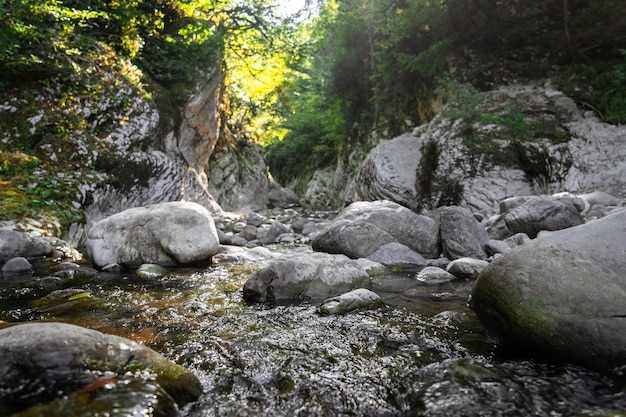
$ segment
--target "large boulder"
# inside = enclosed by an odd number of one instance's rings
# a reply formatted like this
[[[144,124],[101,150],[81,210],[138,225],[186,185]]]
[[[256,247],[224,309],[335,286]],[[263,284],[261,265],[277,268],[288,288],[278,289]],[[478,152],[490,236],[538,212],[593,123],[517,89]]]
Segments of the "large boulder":
[[[208,210],[198,204],[189,202],[170,202],[129,209],[99,221],[88,232],[86,246],[90,258],[96,266],[101,267],[112,264],[118,264],[128,266],[138,266],[144,263],[151,263],[167,266],[182,264],[190,264],[210,260],[219,250],[219,240],[213,220]]]
[[[340,213],[329,227],[324,230],[313,240],[312,245],[315,250],[331,253],[342,253],[354,258],[369,256],[381,246],[393,242],[398,242],[410,248],[426,258],[436,258],[440,255],[439,242],[439,224],[432,218],[417,214],[405,207],[393,202],[384,200],[371,202],[354,202]]]
[[[374,224],[359,222],[354,222],[344,219],[334,222],[315,237],[312,243],[313,250],[334,254],[343,254],[351,258],[355,259],[368,257],[375,252],[381,247],[397,241],[391,235]]]
[[[485,245],[489,238],[487,232],[483,226],[476,220],[468,209],[457,206],[448,206],[440,209],[440,230],[443,253],[444,256],[452,260],[467,257],[481,259],[487,259],[487,254],[485,249]]]
[[[358,172],[355,187],[357,193],[361,199],[370,201],[377,200],[388,200],[396,202],[412,209],[416,209],[417,203],[415,188],[417,170],[421,157],[422,140],[408,133],[393,139],[383,141],[371,151]]]
[[[504,221],[508,230],[513,234],[518,233],[524,233],[533,238],[542,230],[552,231],[564,229],[582,224],[584,220],[576,206],[570,200],[559,200],[552,198],[534,198],[511,210],[504,217]]]
[[[626,285],[626,210],[620,210],[610,215],[580,226],[559,231],[520,246],[492,262],[479,276],[473,288],[471,303],[479,318],[514,345],[524,347],[532,351],[593,366],[626,365]]]
[[[53,251],[53,246],[43,238],[37,238],[21,232],[10,230],[0,230],[0,264],[14,257],[23,257],[31,259],[50,255]]]
[[[336,255],[311,252],[284,256],[272,262],[267,266],[256,272],[245,284],[243,290],[244,299],[250,302],[268,302],[272,303],[284,301],[309,300],[319,300],[339,295],[357,288],[370,288],[372,284],[370,274],[367,267],[362,263],[350,259],[343,255]]]
[[[169,360],[147,347],[124,338],[64,323],[25,323],[0,330],[0,403],[30,405],[39,402],[49,401],[59,396],[79,392],[89,386],[98,378],[105,375],[116,375],[121,370],[127,369],[140,373],[146,371],[155,375],[155,380],[180,406],[195,400],[202,394],[202,386],[198,378],[185,368]]]

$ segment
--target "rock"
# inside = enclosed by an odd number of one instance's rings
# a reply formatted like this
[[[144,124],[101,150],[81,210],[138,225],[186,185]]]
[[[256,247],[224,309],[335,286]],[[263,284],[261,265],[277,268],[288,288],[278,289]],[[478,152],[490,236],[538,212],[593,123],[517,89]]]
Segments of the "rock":
[[[489,238],[485,228],[479,224],[468,209],[456,206],[448,206],[440,209],[440,228],[442,248],[444,256],[452,260],[465,257],[470,257],[480,259],[487,259],[487,254],[484,248],[485,244]]]
[[[234,236],[231,240],[231,245],[236,246],[244,246],[247,244],[247,240],[243,238],[240,236]]]
[[[313,239],[312,246],[314,250],[334,254],[343,254],[353,259],[364,258],[375,252],[380,247],[390,243],[397,242],[390,234],[373,224],[361,222],[357,223],[344,219],[332,223]]]
[[[427,262],[424,257],[406,246],[396,242],[392,242],[379,247],[376,251],[367,257],[367,259],[377,262],[389,268],[398,268],[402,270],[415,271],[420,268],[426,266]]]
[[[372,291],[363,288],[359,288],[339,296],[324,300],[318,307],[318,312],[323,315],[341,315],[359,309],[374,309],[384,306],[384,303],[380,296]]]
[[[165,276],[171,273],[166,269],[158,265],[154,264],[142,264],[135,272],[136,275],[143,278],[157,278]]]
[[[607,193],[599,191],[595,191],[595,192],[583,194],[578,196],[589,206],[599,205],[608,206],[615,206],[621,203],[619,199]]]
[[[226,233],[219,229],[217,229],[217,233],[220,245],[230,245],[232,242],[232,237],[226,234]]]
[[[239,237],[246,240],[247,241],[251,241],[256,239],[257,237],[257,227],[249,224],[244,227],[244,229],[239,232]]]
[[[115,263],[125,266],[135,266],[145,263],[152,263],[166,266],[171,265],[188,264],[210,260],[219,250],[219,239],[211,216],[207,209],[195,203],[183,202],[171,202],[130,209],[104,219],[97,223],[89,230],[86,243],[87,251],[94,264],[99,267]]]
[[[486,242],[485,247],[486,252],[490,256],[497,254],[504,254],[508,252],[512,249],[510,245],[506,241],[498,240],[491,239]]]
[[[531,238],[536,237],[539,232],[543,230],[553,231],[567,228],[582,224],[585,221],[576,208],[572,203],[548,198],[532,199],[510,211],[505,215],[504,220],[508,229],[513,233],[525,233]]]
[[[486,268],[490,264],[487,261],[478,259],[470,258],[460,258],[450,262],[446,268],[446,270],[457,277],[467,279],[475,280],[478,276],[480,272]]]
[[[256,226],[254,227],[259,227],[263,224],[264,220],[264,218],[257,213],[250,210],[249,209],[247,213],[246,223],[249,225]]]
[[[382,142],[372,150],[361,166],[358,172],[355,186],[357,194],[364,200],[387,200],[395,202],[414,210],[417,208],[416,191],[415,193],[416,174],[421,155],[422,140],[410,134],[405,134],[390,140],[386,140]]]
[[[266,262],[270,260],[275,259],[276,255],[266,248],[260,247],[252,248],[248,248],[236,246],[222,246],[219,253],[213,257],[216,263],[228,263],[251,264],[256,264]]]
[[[271,303],[292,300],[317,300],[339,295],[357,288],[370,288],[372,284],[368,272],[355,261],[343,255],[334,255],[322,253],[311,252],[299,254],[287,255],[275,260],[265,267],[256,272],[245,284],[243,290],[243,296],[246,301],[253,302],[267,302]]]
[[[500,213],[506,213],[511,210],[522,205],[530,200],[540,198],[536,196],[514,196],[510,197],[504,199],[499,202],[499,207]]]
[[[556,232],[523,245],[494,261],[481,273],[472,290],[472,307],[482,321],[514,346],[519,346],[529,351],[591,366],[623,366],[626,362],[626,311],[624,301],[626,297],[626,235],[624,226],[626,222],[626,209],[580,226]]]
[[[313,249],[330,253],[342,253],[353,258],[366,257],[385,244],[393,242],[401,243],[427,258],[436,258],[440,255],[439,244],[439,224],[430,217],[419,215],[400,205],[389,201],[375,201],[373,202],[355,202],[342,211],[329,226],[320,233],[313,241]]]
[[[18,403],[26,405],[51,400],[58,396],[77,391],[87,386],[97,378],[108,372],[115,374],[124,366],[137,372],[147,371],[155,375],[155,381],[181,406],[197,399],[202,394],[202,385],[195,375],[188,370],[174,363],[147,347],[121,337],[111,335],[69,324],[68,323],[28,323],[17,325],[0,330],[0,403]]]
[[[449,272],[441,268],[433,266],[430,266],[423,269],[417,274],[415,278],[420,282],[427,285],[439,285],[453,281],[458,278]]]
[[[260,237],[259,239],[262,244],[265,244],[277,242],[279,237],[284,234],[289,233],[292,231],[290,227],[285,225],[279,221],[275,219],[272,223],[266,234],[262,238]]]
[[[28,275],[32,274],[33,268],[32,264],[24,257],[16,257],[8,260],[2,267],[2,271],[5,276],[10,275]]]
[[[11,230],[0,230],[0,263],[5,262],[9,259],[17,257],[23,257],[28,259],[32,259],[50,255],[54,249],[45,238],[34,238],[25,233]]]
[[[46,276],[48,277],[43,277],[38,280],[39,285],[43,288],[48,289],[58,288],[63,285],[63,279],[62,279],[58,277],[50,276]]]
[[[530,237],[524,233],[518,233],[516,234],[505,239],[504,238],[504,242],[510,246],[511,248],[519,246],[531,241]]]

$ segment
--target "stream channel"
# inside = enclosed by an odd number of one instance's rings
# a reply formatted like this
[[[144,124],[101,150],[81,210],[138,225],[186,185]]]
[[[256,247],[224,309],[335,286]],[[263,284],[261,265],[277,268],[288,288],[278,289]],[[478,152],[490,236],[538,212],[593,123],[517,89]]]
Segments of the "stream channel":
[[[388,306],[376,310],[352,312],[342,316],[320,316],[314,303],[272,306],[247,304],[242,298],[242,285],[261,264],[217,263],[202,267],[172,269],[169,275],[154,279],[140,278],[131,271],[116,274],[98,273],[96,277],[69,279],[62,288],[82,289],[89,295],[69,300],[40,300],[51,291],[34,284],[13,284],[0,280],[0,320],[12,323],[37,320],[67,322],[132,339],[146,345],[195,372],[205,388],[200,399],[180,410],[182,416],[595,416],[626,416],[626,380],[622,371],[598,372],[569,364],[546,363],[502,348],[480,323],[466,304],[472,282],[458,281],[436,286],[422,286],[409,274],[396,273],[377,279],[373,289],[382,296]],[[108,412],[81,413],[67,395],[54,403],[46,415],[152,416],[151,408],[136,405],[123,406],[121,386],[100,398]],[[50,274],[50,262],[35,262],[35,277]],[[272,246],[273,251],[303,250],[302,246]],[[127,383],[126,389],[138,391],[137,387]]]

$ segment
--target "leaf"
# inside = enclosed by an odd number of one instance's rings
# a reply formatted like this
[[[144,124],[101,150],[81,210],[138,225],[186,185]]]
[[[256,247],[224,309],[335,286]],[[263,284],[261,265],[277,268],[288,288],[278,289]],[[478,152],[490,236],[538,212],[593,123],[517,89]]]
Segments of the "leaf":
[[[68,300],[71,301],[82,298],[87,297],[89,297],[91,293],[88,291],[80,293],[76,294],[75,294],[69,297]]]

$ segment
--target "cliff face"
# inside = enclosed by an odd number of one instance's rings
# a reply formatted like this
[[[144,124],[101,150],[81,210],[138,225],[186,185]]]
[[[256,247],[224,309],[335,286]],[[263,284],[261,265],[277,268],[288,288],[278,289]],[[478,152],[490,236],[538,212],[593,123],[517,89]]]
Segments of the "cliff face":
[[[391,200],[417,211],[435,208],[441,205],[460,204],[487,217],[498,212],[500,200],[515,195],[533,195],[565,192],[579,194],[602,191],[619,198],[626,197],[626,128],[602,122],[593,112],[582,109],[548,80],[499,87],[487,92],[472,92],[459,102],[451,103],[434,119],[399,137],[383,141],[370,152],[343,187],[343,198],[350,200]],[[345,177],[342,168],[327,173],[325,184],[332,186]],[[330,196],[334,191],[318,192],[322,181],[311,181],[310,189],[316,189],[319,196]]]
[[[126,62],[117,72],[108,67],[99,68],[98,84],[92,88],[67,87],[67,80],[48,81],[48,88],[38,83],[28,84],[6,92],[0,99],[0,122],[3,134],[0,156],[1,187],[4,227],[62,236],[71,223],[69,240],[80,241],[85,229],[98,220],[128,208],[161,202],[182,200],[198,202],[215,214],[223,213],[220,205],[209,193],[206,169],[218,143],[231,140],[223,134],[222,115],[224,79],[220,66],[199,77],[196,87],[183,102],[173,100],[163,88],[145,86],[139,81],[140,70]],[[264,190],[269,190],[267,171],[262,157],[254,159],[253,169],[265,177]],[[213,180],[215,190],[221,186]]]

